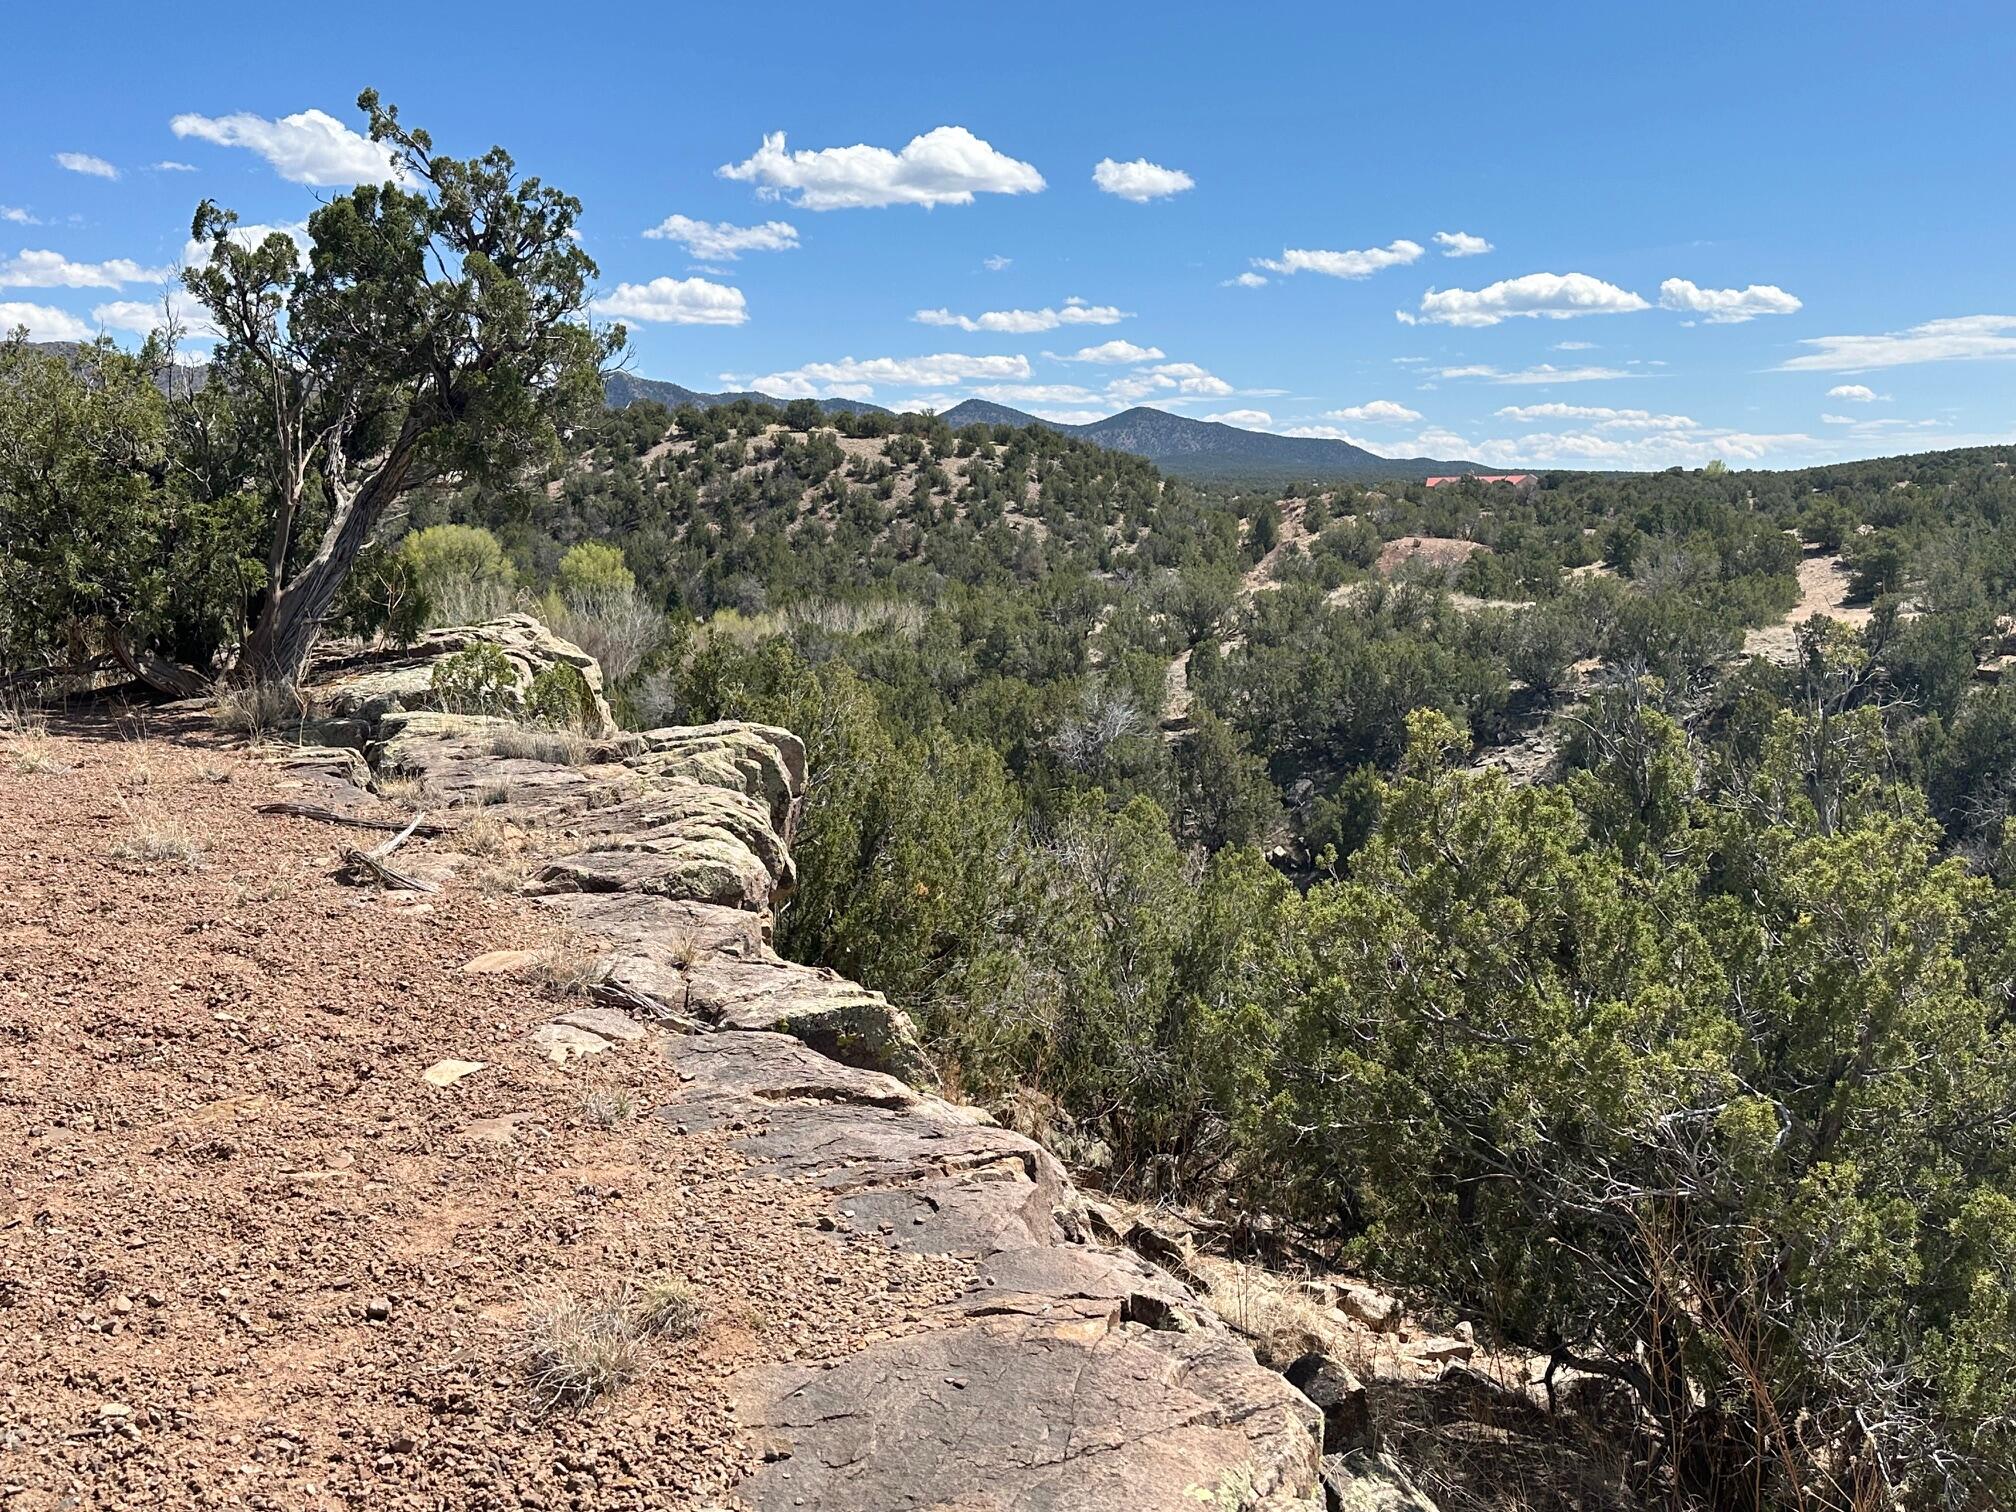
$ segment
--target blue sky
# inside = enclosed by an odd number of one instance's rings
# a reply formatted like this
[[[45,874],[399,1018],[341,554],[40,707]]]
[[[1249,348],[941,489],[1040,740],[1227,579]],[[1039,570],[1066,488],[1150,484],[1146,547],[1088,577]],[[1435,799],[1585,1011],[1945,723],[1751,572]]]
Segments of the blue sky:
[[[369,84],[453,153],[504,143],[524,167],[585,201],[584,240],[602,267],[604,310],[631,328],[636,372],[699,386],[853,395],[903,409],[980,395],[1058,418],[1089,418],[1138,402],[1258,428],[1346,436],[1379,451],[1541,465],[1635,467],[1707,460],[1780,466],[2016,438],[2016,10],[2003,4],[1273,6],[1196,5],[538,6],[500,2],[480,7],[79,6],[19,8],[2,23],[13,65],[0,106],[0,322],[52,337],[143,328],[206,194],[258,225],[291,225],[373,163],[352,101]]]

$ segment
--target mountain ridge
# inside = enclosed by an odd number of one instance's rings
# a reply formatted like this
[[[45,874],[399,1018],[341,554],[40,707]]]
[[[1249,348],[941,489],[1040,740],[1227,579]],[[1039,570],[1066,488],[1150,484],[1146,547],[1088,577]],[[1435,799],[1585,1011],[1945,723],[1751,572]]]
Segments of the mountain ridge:
[[[1408,478],[1483,469],[1475,462],[1420,457],[1388,458],[1344,440],[1283,436],[1175,414],[1139,405],[1094,422],[1079,424],[1053,421],[991,401],[970,398],[938,416],[956,429],[972,425],[1038,426],[1151,461],[1166,472],[1182,476],[1263,481],[1291,481],[1317,477]],[[789,401],[757,391],[706,393],[671,382],[617,372],[605,378],[605,401],[617,409],[646,399],[674,408],[686,405],[704,409],[745,400],[781,408]],[[815,401],[824,413],[893,414],[898,412],[864,401],[829,398]]]

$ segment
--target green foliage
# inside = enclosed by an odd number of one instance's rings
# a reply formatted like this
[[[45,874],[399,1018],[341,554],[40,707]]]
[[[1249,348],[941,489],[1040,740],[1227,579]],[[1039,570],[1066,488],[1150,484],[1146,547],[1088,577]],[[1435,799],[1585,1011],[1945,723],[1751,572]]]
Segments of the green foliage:
[[[478,643],[437,660],[431,675],[431,692],[437,705],[448,712],[478,715],[503,715],[517,710],[522,703],[521,684],[517,668],[502,649],[490,643]]]
[[[593,691],[582,672],[570,663],[556,662],[533,676],[524,699],[525,716],[530,720],[556,729],[593,731],[598,721]]]
[[[517,579],[516,569],[496,536],[484,528],[460,524],[437,524],[411,533],[400,542],[397,553],[406,572],[424,597],[427,607],[421,612],[437,624],[458,625],[478,623],[501,614],[509,607]]]
[[[250,498],[236,491],[212,497],[191,489],[174,463],[167,402],[151,378],[158,347],[130,357],[102,340],[67,353],[36,349],[18,334],[0,342],[0,666],[15,668],[84,663],[110,650],[124,660],[155,651],[209,668],[215,648],[232,633],[245,595],[263,582],[263,567],[253,558],[256,530]]]
[[[584,541],[574,545],[561,557],[555,577],[555,587],[563,599],[577,601],[599,594],[630,594],[636,589],[636,578],[626,564],[623,552],[619,548],[602,542]]]

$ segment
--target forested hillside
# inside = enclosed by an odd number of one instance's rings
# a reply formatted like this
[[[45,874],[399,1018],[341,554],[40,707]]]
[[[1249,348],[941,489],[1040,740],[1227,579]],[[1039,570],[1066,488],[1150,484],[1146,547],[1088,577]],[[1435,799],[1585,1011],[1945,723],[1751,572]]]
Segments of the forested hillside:
[[[596,407],[591,351],[556,329],[578,381],[488,445],[415,451],[330,604],[324,631],[388,641],[528,604],[599,659],[631,725],[750,718],[799,731],[811,758],[795,895],[778,916],[778,947],[882,989],[916,1017],[947,1089],[988,1106],[1118,1192],[1184,1203],[1411,1289],[1627,1394],[1650,1489],[1720,1505],[1992,1507],[2016,1492],[2016,956],[2008,817],[2015,788],[2016,449],[1980,449],[1784,473],[1547,474],[1535,486],[1358,484],[1240,492],[1200,488],[1055,430],[750,405]],[[273,479],[250,375],[256,328],[200,391],[164,394],[144,362],[101,345],[58,357],[12,342],[0,361],[0,652],[18,689],[127,671],[166,682],[223,673],[266,702],[257,627],[286,621],[272,563],[313,584],[324,560],[270,554]],[[388,466],[382,412],[366,412],[329,471],[280,472],[307,527],[337,541],[355,518],[351,468]],[[453,416],[469,394],[416,367],[410,403]],[[219,239],[218,279],[268,276]],[[559,280],[573,277],[558,217],[547,220]]]

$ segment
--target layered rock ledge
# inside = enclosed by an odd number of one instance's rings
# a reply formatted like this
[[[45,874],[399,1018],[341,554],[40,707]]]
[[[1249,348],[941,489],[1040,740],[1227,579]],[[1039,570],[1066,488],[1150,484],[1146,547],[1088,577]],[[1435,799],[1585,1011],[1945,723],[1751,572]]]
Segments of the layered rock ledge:
[[[384,822],[405,812],[386,795],[417,791],[446,833],[398,852],[403,866],[439,886],[457,886],[485,864],[473,840],[501,825],[545,838],[521,885],[575,947],[593,952],[592,993],[533,1033],[535,1047],[561,1064],[595,1056],[664,1056],[678,1071],[680,1092],[651,1112],[679,1130],[725,1132],[753,1169],[821,1193],[830,1232],[969,1262],[978,1279],[921,1334],[872,1342],[827,1366],[756,1366],[736,1379],[736,1416],[764,1457],[733,1498],[743,1508],[895,1509],[1321,1508],[1322,1415],[1178,1280],[1129,1251],[1102,1244],[1065,1170],[1041,1147],[981,1113],[930,1094],[928,1061],[906,1016],[877,992],[774,952],[770,923],[796,882],[788,847],[806,784],[804,745],[788,731],[744,723],[593,735],[584,747],[529,755],[508,722],[426,710],[427,654],[385,669],[348,667],[325,700],[350,749],[304,747],[284,753],[307,798],[349,817]],[[442,634],[428,656],[495,638],[532,671],[582,654],[517,621]],[[473,970],[528,969],[534,956],[472,961]]]

